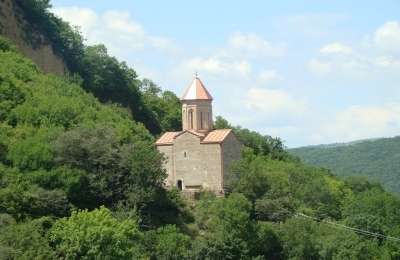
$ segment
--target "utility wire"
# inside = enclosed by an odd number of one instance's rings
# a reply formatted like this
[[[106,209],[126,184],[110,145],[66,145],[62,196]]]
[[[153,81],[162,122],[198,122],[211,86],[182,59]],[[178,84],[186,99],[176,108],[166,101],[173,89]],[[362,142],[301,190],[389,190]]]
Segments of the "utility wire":
[[[318,220],[320,219],[314,217],[308,216],[302,213],[297,213],[296,212],[295,217],[299,218],[300,217],[305,217],[317,222],[322,222],[326,224],[330,225],[334,227],[342,228],[354,231],[354,232],[365,235],[394,241],[400,243],[400,239],[398,238],[388,236],[381,234],[363,230],[351,227],[336,223],[331,222],[324,220]]]

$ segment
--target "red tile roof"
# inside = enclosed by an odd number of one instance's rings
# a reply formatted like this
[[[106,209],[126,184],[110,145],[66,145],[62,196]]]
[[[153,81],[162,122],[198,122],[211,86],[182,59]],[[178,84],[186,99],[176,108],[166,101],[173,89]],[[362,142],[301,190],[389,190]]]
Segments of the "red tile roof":
[[[156,147],[158,145],[166,145],[173,144],[174,138],[175,136],[181,133],[182,132],[167,132],[163,134],[155,143]]]
[[[186,132],[188,132],[201,138],[200,140],[203,139],[200,143],[218,143],[223,142],[230,132],[232,132],[232,129],[223,129],[219,130],[215,130],[209,133],[204,138],[204,134],[191,131],[171,132],[167,132],[162,135],[155,143],[155,146],[169,145],[173,145],[174,141],[174,139],[178,137],[180,135]]]
[[[205,87],[198,77],[196,76],[191,83],[181,98],[181,100],[213,100],[212,96],[210,94]]]
[[[176,138],[180,135],[186,132],[188,132],[201,138],[205,137],[204,136],[204,135],[205,134],[194,131],[187,130],[180,132],[173,137]]]
[[[155,143],[156,146],[161,145],[172,145],[174,141],[174,139],[178,137],[180,135],[186,132],[188,132],[201,138],[204,138],[204,134],[195,132],[193,131],[182,131],[178,132],[167,132],[162,135]]]
[[[233,129],[222,129],[220,130],[215,130],[211,132],[206,136],[202,142],[203,143],[216,143],[223,142],[228,135],[232,130]]]

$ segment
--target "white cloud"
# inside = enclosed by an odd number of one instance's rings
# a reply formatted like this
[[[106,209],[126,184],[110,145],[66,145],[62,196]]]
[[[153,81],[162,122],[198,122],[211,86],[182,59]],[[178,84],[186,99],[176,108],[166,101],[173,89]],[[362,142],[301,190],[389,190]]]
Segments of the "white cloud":
[[[364,66],[359,60],[353,59],[349,59],[351,60],[347,60],[340,63],[340,67],[342,71],[350,71],[348,72],[355,71],[361,71],[365,68],[362,67]]]
[[[88,41],[86,42],[90,45],[102,43],[106,45],[110,52],[125,59],[126,55],[135,50],[162,51],[168,50],[171,51],[175,51],[179,49],[176,43],[170,39],[162,37],[149,36],[141,24],[132,20],[129,12],[122,12],[114,10],[105,12],[101,17],[92,10],[88,8],[68,7],[53,8],[52,11],[63,19],[70,22],[72,25],[76,25],[81,27],[83,35]]]
[[[286,48],[286,44],[284,42],[280,42],[275,44],[270,43],[264,39],[258,36],[253,33],[244,34],[240,32],[236,32],[230,36],[229,41],[229,45],[235,50],[246,55],[258,56],[277,57],[282,56]]]
[[[259,76],[262,81],[269,81],[275,78],[277,74],[275,70],[267,70],[269,71],[264,70],[260,72]]]
[[[375,106],[371,105],[367,106],[351,106],[347,109],[341,112],[337,113],[332,123],[328,123],[324,124],[321,130],[325,135],[325,139],[330,138],[336,141],[348,141],[376,137],[391,136],[398,135],[400,128],[400,105],[398,104],[389,103],[382,106]]]
[[[129,20],[130,16],[129,12],[121,12],[117,11],[113,10],[115,11],[109,11],[105,13],[102,17],[102,20],[105,26],[112,31],[130,35],[134,35],[139,38],[143,38],[147,35],[146,34],[143,28],[139,23],[132,21]]]
[[[300,146],[326,143],[345,142],[370,138],[398,136],[400,131],[400,104],[388,103],[381,106],[372,105],[358,106],[355,105],[338,112],[332,111],[316,111],[310,107],[306,107],[299,112],[297,116],[304,122],[303,124],[297,123],[293,124],[287,123],[283,125],[271,124],[260,129],[260,130],[273,136],[277,136],[288,142],[290,147],[298,147]],[[287,116],[282,113],[282,117]]]
[[[147,41],[153,46],[157,49],[162,50],[169,50],[167,49],[173,50],[177,50],[177,47],[173,40],[167,38],[161,37],[149,36],[151,37],[147,37]]]
[[[200,71],[221,76],[238,77],[247,77],[251,72],[252,68],[250,63],[246,60],[234,61],[236,60],[227,60],[226,58],[218,56],[213,56],[207,59],[203,59],[202,57],[196,57],[190,60],[184,61],[180,66],[180,71],[185,70],[190,72],[190,74],[196,71]]]
[[[391,63],[390,60],[390,58],[386,56],[381,56],[376,59],[376,63],[374,63],[378,66],[383,67],[389,67]]]
[[[317,58],[313,58],[309,61],[308,66],[311,72],[316,74],[320,76],[324,76],[331,72],[332,69],[332,65],[328,62],[323,62],[317,59]]]
[[[297,98],[293,98],[287,93],[283,91],[275,89],[250,88],[247,93],[247,98],[244,104],[247,108],[251,108],[255,107],[262,110],[267,113],[271,113],[278,112],[281,110],[288,110],[296,111],[303,110],[304,101],[300,100]]]
[[[308,65],[311,72],[319,76],[328,77],[337,82],[342,82],[345,84],[346,80],[350,79],[357,84],[374,80],[377,81],[379,77],[384,77],[385,81],[391,79],[395,81],[399,74],[397,70],[400,68],[400,61],[397,54],[400,54],[400,24],[397,22],[387,22],[376,30],[372,38],[367,36],[360,40],[360,45],[354,44],[350,46],[337,42],[325,45],[321,47],[314,57],[309,60]],[[370,47],[375,45],[375,49]]]
[[[319,52],[322,53],[339,53],[337,52],[351,53],[353,52],[352,49],[342,44],[338,43],[331,43],[333,44],[329,44],[322,47]]]
[[[382,26],[378,28],[374,35],[374,42],[376,47],[381,53],[388,54],[400,54],[400,24],[396,21],[392,21],[386,23]]]
[[[250,88],[247,94],[248,99],[246,102],[246,107],[250,108],[254,106],[262,109],[269,110],[276,110],[285,106],[285,104],[290,104],[291,100],[289,96],[285,93],[279,90],[273,89],[274,90],[264,89]]]
[[[100,22],[100,18],[93,10],[89,8],[69,7],[62,7],[58,8],[53,8],[51,11],[63,19],[70,22],[72,25],[79,26],[81,30],[84,37],[89,40],[89,31],[93,28],[98,26]]]
[[[296,40],[303,39],[311,40],[313,43],[317,40],[324,39],[331,37],[333,31],[337,25],[341,24],[347,20],[349,16],[345,14],[341,13],[316,13],[312,14],[308,13],[306,14],[301,14],[287,15],[287,16],[269,19],[271,26],[278,28],[279,33],[285,35],[285,39],[292,39]]]

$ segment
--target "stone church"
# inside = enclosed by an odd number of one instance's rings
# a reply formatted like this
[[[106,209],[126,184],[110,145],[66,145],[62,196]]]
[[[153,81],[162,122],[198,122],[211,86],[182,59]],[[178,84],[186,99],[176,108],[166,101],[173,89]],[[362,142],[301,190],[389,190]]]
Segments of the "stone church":
[[[182,106],[182,131],[176,132],[166,132],[156,141],[155,145],[160,152],[164,153],[167,160],[165,166],[168,176],[166,183],[166,187],[176,186],[183,191],[194,192],[204,189],[208,189],[213,191],[217,194],[224,194],[223,181],[226,176],[226,172],[232,160],[241,158],[242,154],[242,143],[237,137],[231,129],[213,130],[212,103],[213,98],[200,80],[196,75],[186,91],[181,98]]]

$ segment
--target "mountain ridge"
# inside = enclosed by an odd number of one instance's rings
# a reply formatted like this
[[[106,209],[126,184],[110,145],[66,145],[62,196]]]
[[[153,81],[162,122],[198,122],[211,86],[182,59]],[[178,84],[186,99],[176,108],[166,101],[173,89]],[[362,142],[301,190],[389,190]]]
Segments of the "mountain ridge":
[[[365,142],[372,142],[381,139],[386,138],[384,137],[380,137],[376,138],[373,138],[361,139],[348,142],[344,142],[338,143],[340,142],[324,144],[310,145],[303,146],[290,148],[287,148],[287,150],[291,149],[304,148],[331,148],[343,146],[349,146]]]
[[[311,146],[287,149],[287,152],[293,155],[298,156],[303,163],[330,169],[332,173],[340,177],[345,177],[352,174],[360,174],[365,176],[371,180],[380,182],[388,190],[400,195],[400,136],[394,137],[362,140],[350,142],[345,145],[326,147],[328,145]]]

